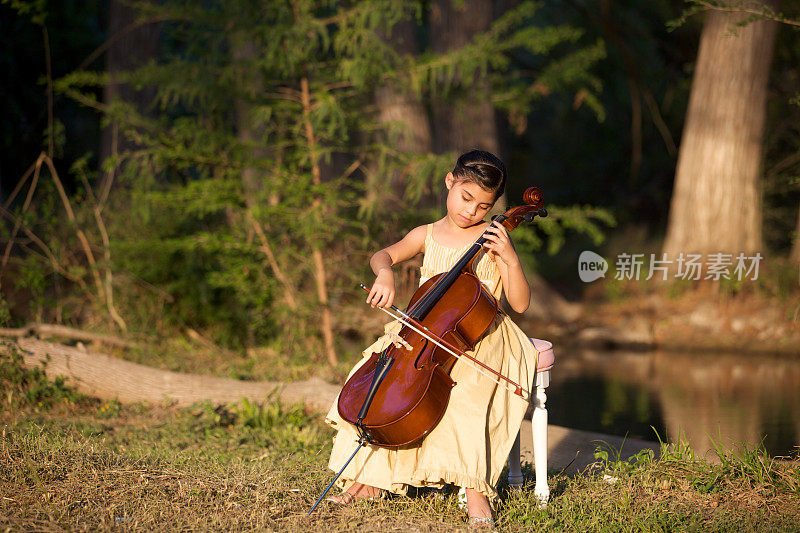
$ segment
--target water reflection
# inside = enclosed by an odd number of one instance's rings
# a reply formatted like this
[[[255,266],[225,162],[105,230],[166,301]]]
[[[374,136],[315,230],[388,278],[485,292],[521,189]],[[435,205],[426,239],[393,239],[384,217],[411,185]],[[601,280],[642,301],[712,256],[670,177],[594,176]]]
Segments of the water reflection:
[[[771,455],[788,455],[800,444],[800,360],[760,355],[653,351],[648,353],[576,349],[557,350],[557,360],[548,394],[548,407],[551,423],[581,429],[655,440],[654,427],[662,439],[674,441],[681,435],[700,454],[713,448],[712,440],[731,449],[741,443],[754,446],[762,442]]]

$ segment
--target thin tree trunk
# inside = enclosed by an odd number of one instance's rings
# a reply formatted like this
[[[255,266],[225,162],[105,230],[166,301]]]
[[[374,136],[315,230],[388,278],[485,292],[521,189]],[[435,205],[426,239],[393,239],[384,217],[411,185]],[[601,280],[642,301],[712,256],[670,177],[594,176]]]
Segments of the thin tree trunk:
[[[794,240],[790,254],[790,261],[795,264],[800,265],[800,209],[798,215],[797,225],[795,231]]]
[[[100,301],[106,300],[105,289],[100,274],[92,248],[85,233],[79,226],[70,202],[65,190],[52,161],[49,157],[45,157],[44,160],[48,167],[68,218],[74,229],[83,250],[93,276],[97,290],[97,295]],[[123,331],[126,329],[124,322],[119,324]],[[113,308],[112,302],[108,300],[106,301],[111,305],[110,309]],[[112,312],[112,317],[117,313]]]
[[[326,357],[332,366],[339,364],[335,349],[331,314],[328,297],[326,269],[321,250],[315,246],[312,250],[312,255],[315,271],[315,279],[317,290],[318,301],[321,311],[321,330],[324,340]],[[308,78],[304,76],[301,80],[301,92],[304,126],[309,149],[312,168],[312,178],[314,185],[319,185],[321,181],[321,172],[317,150],[317,142],[310,116],[311,102]],[[320,197],[315,197],[312,203],[312,213],[318,209],[322,209]]]
[[[261,243],[261,250],[267,258],[268,263],[275,276],[282,285],[284,289],[284,298],[290,309],[296,310],[298,306],[294,296],[295,290],[291,282],[288,277],[280,267],[274,254],[267,238],[260,224],[248,209],[245,215],[256,235]]]
[[[673,261],[681,253],[750,253],[761,250],[762,246],[759,178],[761,174],[763,129],[765,120],[766,91],[776,29],[776,23],[769,21],[756,21],[739,28],[734,25],[746,17],[735,13],[710,12],[704,24],[679,156],[664,250]]]

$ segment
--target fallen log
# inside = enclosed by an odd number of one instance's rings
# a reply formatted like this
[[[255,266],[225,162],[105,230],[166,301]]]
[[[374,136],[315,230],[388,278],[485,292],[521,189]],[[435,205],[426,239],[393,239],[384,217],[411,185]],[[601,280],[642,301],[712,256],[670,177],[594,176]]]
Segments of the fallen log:
[[[253,401],[263,401],[272,395],[286,405],[304,404],[310,410],[325,411],[331,406],[339,391],[338,387],[315,377],[305,381],[286,383],[265,381],[254,382],[166,371],[127,361],[99,353],[31,338],[20,338],[14,343],[3,344],[1,349],[8,354],[16,345],[22,354],[26,367],[37,367],[46,361],[45,372],[50,379],[60,376],[68,378],[67,383],[83,394],[105,400],[117,400],[123,403],[147,402],[151,404],[163,404],[185,406],[202,401],[210,401],[216,404],[229,404],[238,402],[243,398]]]
[[[242,397],[261,402],[274,391],[282,403],[293,405],[303,403],[308,409],[324,412],[330,407],[340,389],[317,378],[286,384],[271,382],[247,382],[230,379],[186,374],[160,370],[101,354],[31,338],[23,338],[14,343],[0,343],[0,352],[7,353],[16,348],[22,353],[26,366],[35,367],[46,361],[45,371],[50,379],[65,375],[80,393],[106,400],[115,399],[124,403],[145,402],[186,406],[195,402],[207,400],[217,404],[238,402]],[[567,468],[569,472],[580,471],[588,464],[594,461],[593,453],[599,441],[621,451],[624,445],[623,460],[644,448],[653,448],[657,454],[660,448],[658,444],[639,440],[586,432],[548,425],[548,454],[551,469]],[[523,459],[533,462],[531,421],[525,420],[521,432],[521,448]]]

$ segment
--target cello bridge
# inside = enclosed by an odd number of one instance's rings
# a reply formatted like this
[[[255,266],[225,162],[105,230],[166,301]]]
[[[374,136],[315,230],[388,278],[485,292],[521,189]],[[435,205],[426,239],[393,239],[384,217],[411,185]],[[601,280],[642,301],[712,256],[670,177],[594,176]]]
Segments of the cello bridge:
[[[388,332],[387,335],[390,342],[398,349],[402,347],[409,351],[411,351],[413,348],[409,343],[398,334],[394,332]]]

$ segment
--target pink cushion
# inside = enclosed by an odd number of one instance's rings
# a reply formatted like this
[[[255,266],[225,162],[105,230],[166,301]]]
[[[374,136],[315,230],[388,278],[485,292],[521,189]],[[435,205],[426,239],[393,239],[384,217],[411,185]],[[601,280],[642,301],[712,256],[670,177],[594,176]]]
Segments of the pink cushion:
[[[536,349],[539,353],[537,365],[537,371],[543,371],[550,370],[554,365],[555,356],[554,355],[553,346],[551,342],[545,340],[530,338],[531,341]]]

